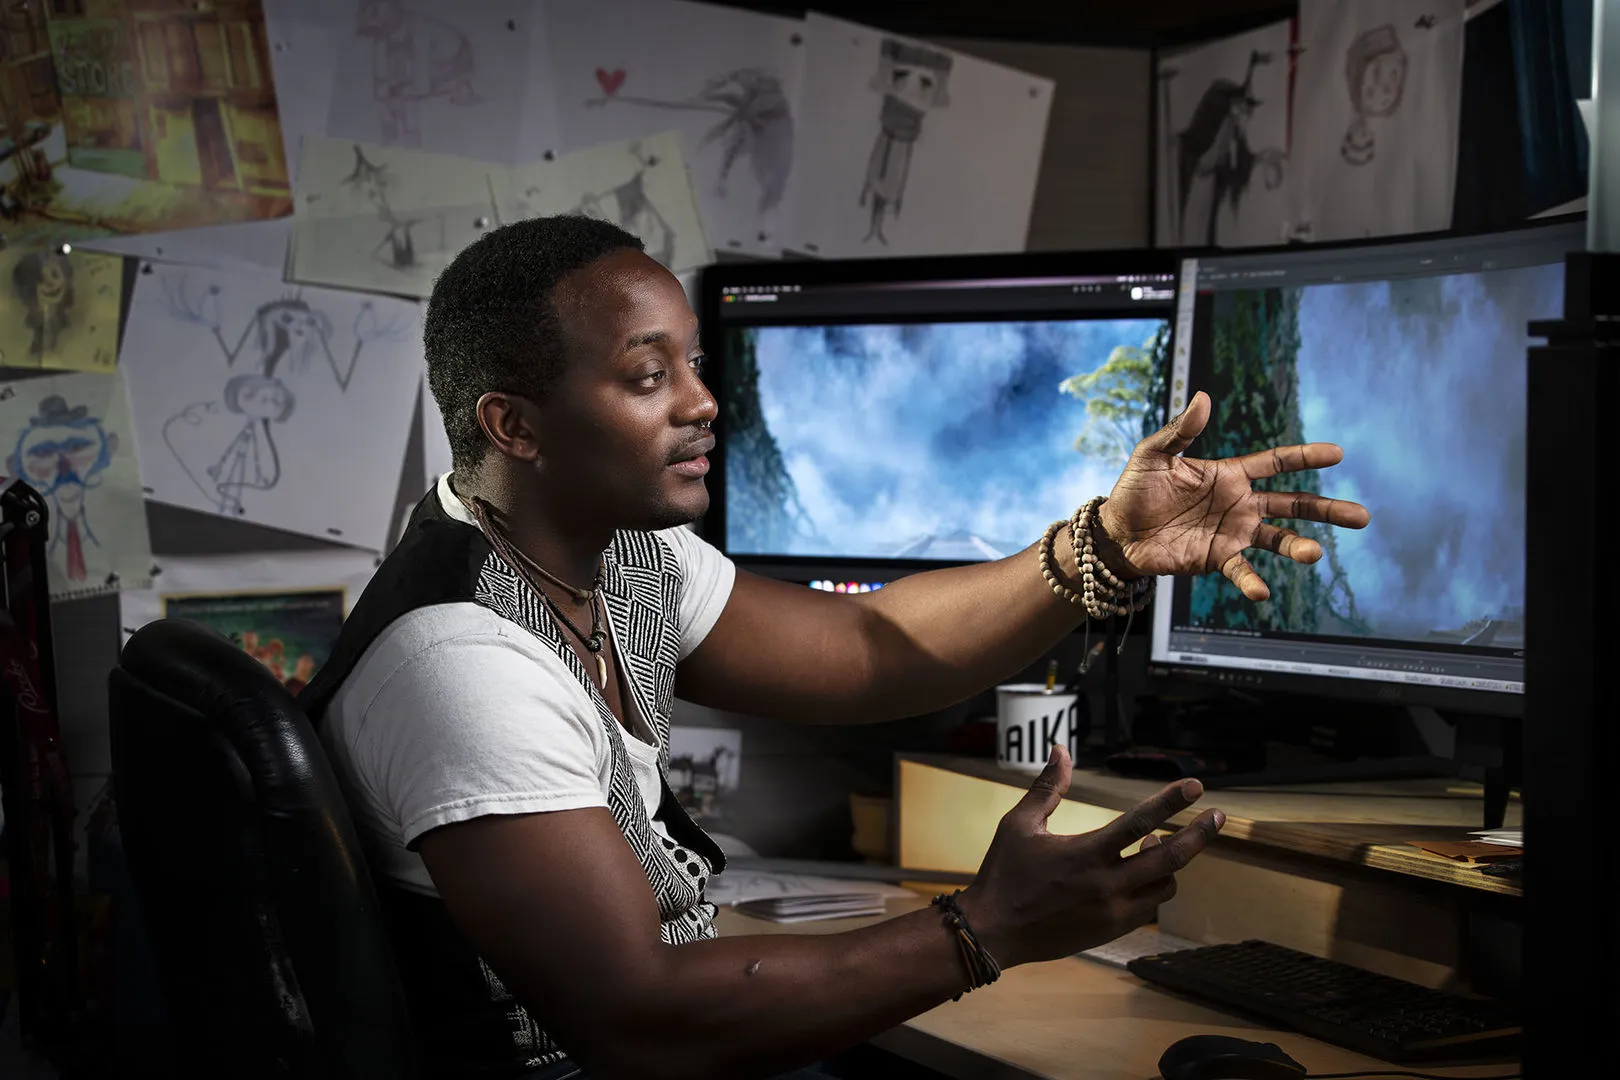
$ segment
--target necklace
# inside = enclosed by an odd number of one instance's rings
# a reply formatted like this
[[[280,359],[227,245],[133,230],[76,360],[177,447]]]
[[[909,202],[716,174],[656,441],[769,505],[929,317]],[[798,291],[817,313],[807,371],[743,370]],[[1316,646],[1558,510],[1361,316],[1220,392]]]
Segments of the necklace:
[[[605,691],[608,678],[608,666],[602,651],[606,640],[602,616],[601,589],[605,582],[605,567],[599,563],[591,588],[585,589],[575,588],[549,572],[515,546],[491,520],[485,503],[481,499],[465,500],[493,548],[511,565],[527,578],[530,585],[540,596],[556,619],[581,641],[595,660],[599,685]],[[588,634],[580,630],[532,575],[537,575],[568,593],[577,602],[590,604],[591,628]]]

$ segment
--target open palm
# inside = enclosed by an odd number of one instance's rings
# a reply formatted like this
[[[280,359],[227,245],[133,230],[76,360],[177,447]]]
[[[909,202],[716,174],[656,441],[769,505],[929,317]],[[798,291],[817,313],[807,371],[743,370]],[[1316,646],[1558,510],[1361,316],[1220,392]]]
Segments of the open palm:
[[[1255,491],[1252,482],[1284,473],[1329,467],[1343,460],[1342,449],[1326,442],[1273,448],[1234,458],[1203,460],[1179,456],[1205,428],[1211,409],[1209,397],[1200,390],[1180,415],[1137,445],[1101,512],[1102,526],[1131,570],[1140,576],[1224,573],[1251,601],[1267,600],[1270,590],[1242,553],[1248,548],[1263,548],[1305,565],[1322,558],[1321,544],[1266,519],[1306,520],[1359,529],[1368,525],[1370,513],[1360,504],[1305,492]]]

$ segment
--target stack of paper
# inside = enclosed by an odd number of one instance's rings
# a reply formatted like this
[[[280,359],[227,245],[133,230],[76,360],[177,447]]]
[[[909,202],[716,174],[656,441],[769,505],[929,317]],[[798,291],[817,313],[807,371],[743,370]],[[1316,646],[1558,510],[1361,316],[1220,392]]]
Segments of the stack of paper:
[[[736,910],[747,915],[780,923],[794,923],[861,916],[881,915],[886,912],[885,900],[880,896],[861,893],[847,893],[751,900],[735,904]]]
[[[836,878],[802,874],[743,870],[731,870],[716,876],[707,886],[705,899],[718,905],[735,907],[738,911],[756,917],[784,923],[883,914],[886,900],[892,897],[911,897],[916,894],[900,886],[881,881]]]
[[[1479,841],[1485,843],[1521,849],[1523,848],[1523,832],[1522,828],[1502,829],[1474,831],[1470,835]]]

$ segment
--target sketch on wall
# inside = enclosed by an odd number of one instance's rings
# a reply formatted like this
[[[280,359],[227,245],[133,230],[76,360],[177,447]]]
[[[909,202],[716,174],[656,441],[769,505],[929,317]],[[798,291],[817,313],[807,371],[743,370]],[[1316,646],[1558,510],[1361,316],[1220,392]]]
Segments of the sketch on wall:
[[[1425,0],[1420,4],[1381,0],[1362,0],[1354,5],[1302,0],[1299,18],[1300,43],[1294,103],[1294,148],[1297,161],[1293,212],[1299,239],[1326,241],[1450,228],[1455,185],[1466,10],[1464,0]]]
[[[1157,72],[1159,127],[1161,134],[1156,234],[1162,246],[1246,246],[1281,243],[1287,239],[1289,203],[1287,194],[1290,24],[1286,22],[1195,47],[1161,59]]]
[[[48,505],[48,554],[51,598],[65,599],[129,588],[143,588],[151,582],[151,557],[143,495],[129,431],[129,416],[122,379],[114,374],[71,374],[14,381],[0,386],[0,443],[6,447],[5,474],[20,477],[44,497]]]
[[[651,136],[672,128],[680,131],[706,233],[717,249],[769,256],[780,254],[780,234],[793,177],[795,120],[805,52],[802,22],[792,19],[675,0],[554,0],[546,9],[553,44],[551,75],[559,89],[557,115],[565,145],[570,149]]]
[[[299,208],[293,236],[292,278],[301,282],[426,297],[437,275],[459,250],[495,224],[494,178],[504,167],[457,157],[310,136],[304,140],[299,179]]]
[[[415,303],[305,288],[294,292],[269,275],[191,270],[147,264],[137,281],[121,362],[128,380],[145,485],[152,500],[379,551],[386,539],[421,371]]]
[[[77,250],[0,248],[0,366],[110,372],[116,363],[118,321],[122,306],[122,265],[119,259]]]
[[[419,149],[510,163],[532,141],[538,124],[540,139],[548,144],[555,134],[555,117],[549,116],[550,84],[544,64],[532,63],[545,51],[544,9],[522,0],[482,0],[477,4],[442,4],[427,0],[353,0],[348,4],[334,4],[327,17],[340,57],[353,58],[337,67],[324,134],[403,149]]]
[[[1053,90],[1053,82],[959,53],[811,12],[805,23],[806,50],[794,183],[794,224],[784,246],[826,258],[1019,251],[1025,246]]]
[[[582,213],[616,223],[644,241],[648,255],[677,273],[705,265],[713,260],[682,153],[680,132],[670,131],[652,137],[599,146],[566,154],[557,160],[516,167],[496,173],[499,184],[497,202],[502,222],[560,213]]]

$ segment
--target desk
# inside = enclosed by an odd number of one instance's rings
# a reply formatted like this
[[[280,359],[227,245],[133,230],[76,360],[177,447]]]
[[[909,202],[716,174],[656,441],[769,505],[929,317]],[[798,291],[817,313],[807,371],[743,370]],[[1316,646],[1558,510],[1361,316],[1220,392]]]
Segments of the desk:
[[[1170,1044],[1190,1034],[1222,1034],[1277,1043],[1313,1073],[1389,1069],[1388,1064],[1296,1034],[1274,1031],[1161,991],[1116,968],[1085,959],[1073,958],[1012,968],[996,983],[939,1006],[872,1040],[875,1045],[961,1080],[1157,1080],[1157,1059]],[[833,933],[871,924],[879,918],[847,919],[784,926],[723,910],[717,923],[720,934]],[[1497,1076],[1515,1069],[1500,1064],[1449,1068],[1423,1066],[1421,1071],[1456,1078]],[[926,898],[889,900],[890,917],[927,905]]]

